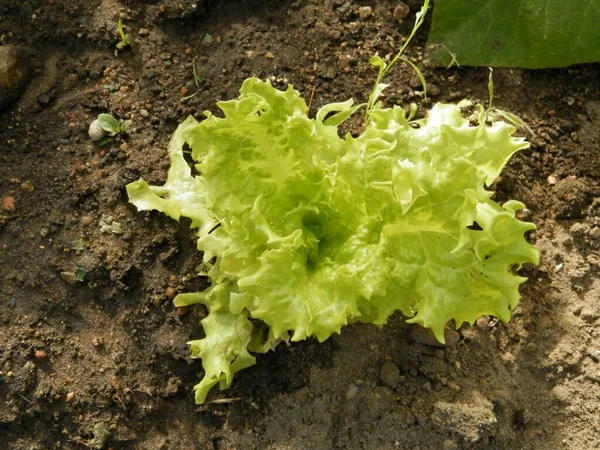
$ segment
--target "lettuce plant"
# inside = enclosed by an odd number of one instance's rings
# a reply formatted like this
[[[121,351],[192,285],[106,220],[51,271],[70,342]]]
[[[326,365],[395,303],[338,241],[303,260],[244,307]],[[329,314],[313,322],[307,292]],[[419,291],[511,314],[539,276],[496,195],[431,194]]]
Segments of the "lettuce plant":
[[[201,322],[206,337],[190,342],[193,357],[201,358],[205,375],[195,389],[197,403],[203,403],[212,386],[229,387],[235,373],[256,363],[254,354],[268,351],[282,341],[298,341],[313,336],[322,342],[347,324],[359,321],[383,325],[396,310],[432,331],[443,342],[445,325],[451,320],[458,326],[489,314],[507,322],[519,299],[518,287],[525,279],[515,272],[523,263],[538,263],[538,251],[524,239],[524,233],[535,228],[533,224],[519,221],[514,214],[525,205],[512,200],[500,205],[492,200],[492,192],[484,188],[493,182],[513,153],[528,146],[524,139],[512,137],[515,127],[501,121],[481,120],[476,126],[464,118],[458,105],[435,104],[424,119],[414,120],[400,107],[384,108],[376,102],[377,92],[370,97],[365,129],[358,137],[339,135],[338,125],[357,109],[351,101],[326,105],[312,119],[303,98],[290,86],[283,92],[256,78],[244,81],[238,99],[218,103],[224,118],[205,112],[206,117],[200,124],[191,116],[178,127],[170,144],[171,166],[164,186],[149,186],[143,179],[126,186],[131,201],[140,210],[159,210],[173,218],[188,217],[196,230],[211,286],[205,292],[180,294],[174,301],[177,306],[204,303],[209,313]],[[188,166],[183,154],[185,144],[190,146],[194,167]],[[383,62],[374,61],[382,70]]]

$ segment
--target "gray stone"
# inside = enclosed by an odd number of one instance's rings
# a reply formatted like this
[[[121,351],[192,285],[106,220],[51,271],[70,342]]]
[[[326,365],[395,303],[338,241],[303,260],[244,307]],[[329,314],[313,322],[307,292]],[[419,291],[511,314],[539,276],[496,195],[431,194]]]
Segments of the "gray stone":
[[[31,72],[29,61],[25,51],[21,48],[11,44],[11,45],[0,46],[0,110],[5,109],[14,103],[23,92],[29,81]]]

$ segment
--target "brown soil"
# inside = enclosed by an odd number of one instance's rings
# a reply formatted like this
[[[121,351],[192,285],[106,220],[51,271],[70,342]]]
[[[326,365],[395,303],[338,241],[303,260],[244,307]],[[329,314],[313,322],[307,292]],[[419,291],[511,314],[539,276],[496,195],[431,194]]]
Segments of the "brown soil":
[[[600,66],[590,65],[547,71],[495,70],[496,106],[524,117],[535,133],[531,147],[513,159],[495,187],[499,201],[514,198],[526,203],[538,230],[531,238],[542,254],[540,267],[523,269],[530,279],[522,288],[523,299],[511,323],[462,327],[460,343],[452,348],[429,347],[410,340],[408,326],[397,316],[384,328],[355,324],[323,344],[310,340],[258,356],[258,365],[240,373],[229,391],[211,393],[210,404],[195,406],[191,392],[201,373],[201,363],[189,358],[186,341],[199,336],[199,307],[179,316],[168,299],[175,293],[201,289],[205,281],[193,275],[199,261],[190,230],[157,213],[138,213],[127,201],[124,185],[141,177],[154,184],[165,181],[167,141],[179,122],[206,109],[216,112],[215,101],[235,97],[243,79],[254,74],[283,88],[290,81],[308,100],[313,90],[312,111],[327,102],[365,98],[376,75],[367,58],[394,52],[411,28],[418,1],[408,2],[413,10],[404,24],[393,20],[396,0],[350,2],[345,0],[251,0],[202,2],[189,0],[0,0],[0,42],[25,47],[32,70],[26,91],[0,117],[0,447],[11,449],[409,449],[559,449],[582,450],[600,448]],[[487,68],[424,69],[432,101],[487,100]],[[408,67],[396,67],[387,82],[393,84],[385,99],[388,105],[419,102],[421,115],[426,109],[419,83]],[[102,147],[86,135],[90,122],[102,111],[134,122],[128,132]],[[407,53],[420,67],[426,67],[423,30]],[[117,51],[116,22],[120,15],[134,47]],[[200,81],[197,95],[191,70],[195,57]]]

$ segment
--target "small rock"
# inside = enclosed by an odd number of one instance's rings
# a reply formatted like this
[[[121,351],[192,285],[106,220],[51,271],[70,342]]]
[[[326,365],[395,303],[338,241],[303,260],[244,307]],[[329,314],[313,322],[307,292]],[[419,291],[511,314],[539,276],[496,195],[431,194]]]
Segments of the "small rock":
[[[149,116],[149,112],[145,109],[141,109],[140,108],[139,113],[142,117],[147,118]]]
[[[30,75],[31,71],[28,58],[26,56],[25,51],[21,48],[11,44],[9,45],[0,46],[0,110],[5,109],[17,100],[24,90],[30,79]]]
[[[488,331],[491,327],[489,322],[489,318],[486,316],[482,316],[477,319],[476,324],[479,329],[483,331]]]
[[[599,318],[600,317],[597,311],[593,310],[592,308],[586,307],[581,310],[581,312],[580,317],[584,320],[588,322],[592,322]]]
[[[51,103],[52,99],[48,94],[42,94],[37,97],[37,101],[40,106],[45,107],[49,105]]]
[[[570,395],[569,391],[566,387],[561,385],[558,385],[551,389],[551,394],[553,398],[563,403],[569,403]]]
[[[171,300],[173,300],[177,295],[177,291],[176,289],[172,287],[168,287],[165,292],[166,297]]]
[[[328,33],[329,38],[334,41],[338,41],[341,37],[342,35],[340,30],[336,29],[331,29]]]
[[[458,448],[457,444],[453,441],[448,439],[443,442],[442,450],[457,450]]]
[[[176,315],[180,317],[184,316],[188,313],[189,307],[187,306],[181,306],[176,308]]]
[[[76,392],[70,392],[66,394],[66,401],[68,402],[72,402],[74,401],[76,396],[75,393]]]
[[[176,395],[179,391],[179,389],[182,383],[182,380],[178,377],[173,377],[169,378],[165,387],[163,391],[163,397],[171,397]]]
[[[569,229],[569,233],[576,236],[580,237],[584,235],[587,228],[585,224],[579,222],[575,222]]]
[[[22,183],[21,182],[20,188],[24,191],[29,192],[33,192],[34,190],[34,186],[32,182],[30,181],[26,181]]]
[[[73,285],[77,283],[77,276],[74,272],[68,271],[64,271],[60,273],[60,278],[65,282],[69,284]]]
[[[385,361],[381,367],[380,374],[380,380],[384,385],[394,389],[398,386],[400,379],[400,372],[398,366],[391,361]]]
[[[596,361],[600,361],[600,348],[589,348],[587,352],[590,357]]]
[[[393,13],[393,17],[395,21],[401,21],[405,19],[407,19],[406,18],[410,12],[410,8],[406,3],[402,2],[401,2],[394,8]]]
[[[432,83],[427,83],[427,94],[430,96],[436,96],[440,94],[441,90],[438,86]]]
[[[346,399],[349,400],[353,399],[356,395],[358,391],[358,386],[355,384],[351,384],[348,389],[346,393]]]
[[[97,119],[91,122],[88,130],[88,134],[91,139],[96,142],[102,140],[103,138],[107,136],[107,132],[103,129],[100,126]]]
[[[363,7],[359,7],[358,11],[360,19],[366,19],[372,16],[373,15],[372,10],[373,9],[369,6],[365,6]]]
[[[11,196],[7,196],[2,199],[2,209],[6,211],[15,211],[16,209],[16,202],[15,198]]]
[[[593,227],[589,232],[589,236],[595,239],[600,239],[600,227]]]
[[[41,350],[36,350],[34,354],[35,358],[39,360],[43,360],[47,359],[47,354],[45,351]]]

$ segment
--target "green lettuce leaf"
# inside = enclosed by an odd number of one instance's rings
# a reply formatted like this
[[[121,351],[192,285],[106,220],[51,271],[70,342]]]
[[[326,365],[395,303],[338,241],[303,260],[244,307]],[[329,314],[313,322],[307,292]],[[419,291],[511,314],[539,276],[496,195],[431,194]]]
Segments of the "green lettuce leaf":
[[[190,118],[177,129],[170,146],[171,167],[166,185],[152,188],[141,180],[128,186],[129,199],[141,210],[157,209],[176,219],[182,215],[191,218],[198,229],[198,247],[204,254],[211,285],[205,292],[178,295],[176,305],[203,303],[210,313],[202,322],[206,337],[191,343],[193,356],[202,358],[206,376],[196,388],[196,400],[201,404],[211,386],[229,387],[234,373],[255,363],[249,352],[265,352],[281,341],[297,341],[312,336],[323,341],[349,323],[357,321],[384,324],[392,313],[400,310],[411,321],[430,328],[443,343],[445,325],[453,319],[457,327],[488,314],[507,322],[519,299],[518,287],[525,279],[515,272],[524,263],[538,263],[538,251],[524,239],[524,233],[536,227],[515,218],[515,211],[525,206],[514,200],[498,206],[484,186],[492,183],[513,153],[529,145],[521,139],[512,137],[515,128],[503,122],[471,126],[456,105],[436,104],[424,120],[408,122],[402,108],[370,110],[367,128],[359,137],[339,137],[337,125],[355,110],[350,101],[324,107],[314,120],[308,117],[306,104],[292,86],[282,92],[255,78],[245,80],[237,100],[218,103],[225,117],[208,116],[201,124]],[[190,146],[199,176],[193,176],[181,153],[184,142]],[[336,120],[326,120],[327,113],[339,111]]]

